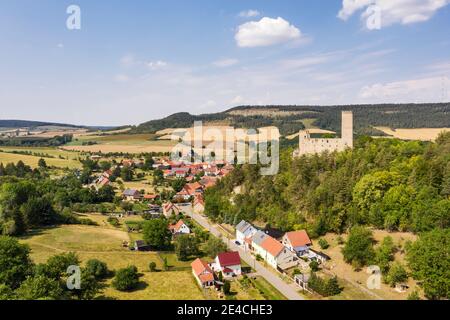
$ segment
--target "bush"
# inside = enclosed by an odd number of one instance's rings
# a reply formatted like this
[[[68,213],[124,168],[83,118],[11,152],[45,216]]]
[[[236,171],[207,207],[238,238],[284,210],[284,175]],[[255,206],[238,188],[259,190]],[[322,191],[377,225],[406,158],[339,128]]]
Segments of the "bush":
[[[86,266],[86,270],[90,275],[94,276],[97,280],[106,278],[108,276],[109,272],[107,265],[107,264],[99,260],[95,259],[92,259],[87,261]]]
[[[319,269],[319,264],[318,262],[314,260],[315,261],[311,261],[311,264],[310,262],[309,266],[312,272],[317,272]]]
[[[114,217],[108,217],[107,222],[111,224],[111,225],[115,227],[119,227],[120,225],[119,219]]]
[[[230,293],[231,289],[231,285],[229,281],[225,281],[223,286],[223,290],[224,294],[228,296]]]
[[[134,266],[129,266],[129,267],[118,270],[112,283],[113,287],[118,290],[121,291],[130,291],[134,289],[138,286],[139,280],[139,276],[137,268]]]
[[[154,262],[150,262],[149,267],[150,272],[155,272],[156,270],[156,263]]]
[[[351,229],[348,239],[342,251],[344,258],[345,262],[352,264],[357,269],[361,267],[370,263],[374,259],[375,253],[373,247],[373,241],[372,232],[364,227],[356,226]]]
[[[326,239],[321,238],[318,242],[318,243],[321,248],[321,249],[325,250],[329,248],[330,245],[329,244]]]
[[[408,279],[408,275],[405,269],[402,265],[398,263],[394,263],[391,267],[388,273],[385,278],[386,283],[393,287],[397,284],[400,283],[404,282]]]
[[[323,279],[319,277],[314,273],[311,273],[311,276],[308,282],[308,286],[314,291],[319,294],[325,297],[331,296],[339,294],[342,290],[338,283],[337,277],[334,277],[328,280],[328,281]]]

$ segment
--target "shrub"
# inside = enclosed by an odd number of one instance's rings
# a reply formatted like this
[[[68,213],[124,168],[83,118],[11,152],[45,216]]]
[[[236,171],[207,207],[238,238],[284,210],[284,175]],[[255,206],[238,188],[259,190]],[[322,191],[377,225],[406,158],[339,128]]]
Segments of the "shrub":
[[[139,282],[139,275],[136,267],[134,266],[129,266],[129,267],[118,270],[112,283],[113,287],[118,290],[121,291],[130,291],[136,288]]]
[[[108,276],[109,272],[107,265],[107,264],[99,260],[95,259],[91,259],[87,261],[86,266],[86,270],[90,275],[94,276],[97,280],[106,278]]]
[[[150,262],[149,267],[150,272],[155,272],[156,270],[156,263],[154,262]]]
[[[318,262],[314,260],[315,261],[311,261],[311,264],[310,262],[309,266],[312,272],[317,272],[319,269],[319,264]]]
[[[318,243],[321,248],[321,249],[325,250],[329,248],[330,245],[329,244],[326,239],[321,238],[318,242]]]

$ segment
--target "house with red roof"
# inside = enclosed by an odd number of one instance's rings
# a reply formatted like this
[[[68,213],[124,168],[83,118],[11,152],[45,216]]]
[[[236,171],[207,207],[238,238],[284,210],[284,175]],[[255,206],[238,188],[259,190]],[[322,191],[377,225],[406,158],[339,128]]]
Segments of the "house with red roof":
[[[269,265],[275,269],[280,269],[285,270],[298,265],[298,257],[280,242],[274,238],[261,231],[257,231],[257,233],[253,235],[252,240],[252,247],[254,254],[261,256]]]
[[[168,202],[163,205],[163,213],[166,218],[169,218],[173,215],[178,215],[181,213],[181,209],[176,205],[171,202]]]
[[[300,256],[307,254],[312,243],[306,231],[304,230],[298,230],[300,231],[295,231],[286,233],[283,237],[282,240],[283,245],[287,247],[290,250]]]
[[[183,220],[179,220],[177,223],[169,226],[169,230],[171,231],[172,235],[189,234],[191,233],[191,231],[189,227],[185,224]]]
[[[238,276],[242,274],[241,265],[241,261],[240,256],[238,252],[222,252],[216,257],[215,261],[211,265],[214,272],[221,272],[225,278],[229,278]]]
[[[205,209],[205,204],[204,199],[202,195],[197,195],[194,199],[193,208],[194,212],[199,214],[203,214]]]
[[[212,270],[208,264],[199,258],[197,259],[191,263],[192,271],[193,274],[195,278],[199,284],[202,288],[207,288],[213,286],[215,283],[215,279],[213,270]]]

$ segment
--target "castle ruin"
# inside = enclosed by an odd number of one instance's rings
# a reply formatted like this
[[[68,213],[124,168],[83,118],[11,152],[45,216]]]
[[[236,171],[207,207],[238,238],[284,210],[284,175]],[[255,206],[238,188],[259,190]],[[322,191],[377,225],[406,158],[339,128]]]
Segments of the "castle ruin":
[[[299,156],[310,154],[318,154],[322,153],[326,151],[330,152],[339,151],[337,152],[343,151],[348,148],[353,148],[353,115],[352,111],[342,111],[342,123],[341,138],[332,139],[320,138],[311,138],[309,130],[304,130],[300,131],[299,136],[299,149],[294,152],[294,156],[298,157]]]

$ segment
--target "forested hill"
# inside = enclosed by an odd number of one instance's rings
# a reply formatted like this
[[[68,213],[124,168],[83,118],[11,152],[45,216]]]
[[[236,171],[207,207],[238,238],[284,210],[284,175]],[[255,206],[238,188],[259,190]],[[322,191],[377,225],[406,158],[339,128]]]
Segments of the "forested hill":
[[[242,128],[257,128],[265,126],[277,126],[284,135],[295,133],[304,127],[302,120],[307,121],[318,127],[339,132],[341,120],[340,113],[344,110],[350,110],[354,112],[356,133],[365,134],[375,134],[374,126],[384,126],[394,128],[433,128],[450,127],[450,103],[430,104],[398,104],[364,105],[316,106],[242,106],[218,113],[195,115],[187,113],[177,113],[163,119],[150,121],[135,127],[132,131],[141,133],[146,132],[152,133],[167,128],[182,128],[191,127],[194,121],[202,121],[206,124],[211,123],[229,125]]]
[[[66,127],[77,128],[82,128],[81,126],[77,126],[68,124],[64,124],[47,122],[34,121],[20,120],[0,120],[0,128],[30,128],[48,126]]]
[[[283,151],[280,164],[280,172],[274,176],[260,176],[258,166],[246,165],[237,168],[228,176],[220,181],[217,186],[206,191],[205,213],[214,220],[236,224],[243,219],[250,221],[264,222],[286,231],[306,228],[314,238],[329,232],[341,233],[357,223],[391,231],[409,231],[418,233],[440,228],[450,228],[450,132],[440,136],[435,143],[429,143],[414,141],[406,142],[395,139],[375,139],[361,136],[356,142],[355,149],[339,153],[306,156],[293,159],[291,150]],[[240,185],[241,192],[236,195],[233,190]]]

